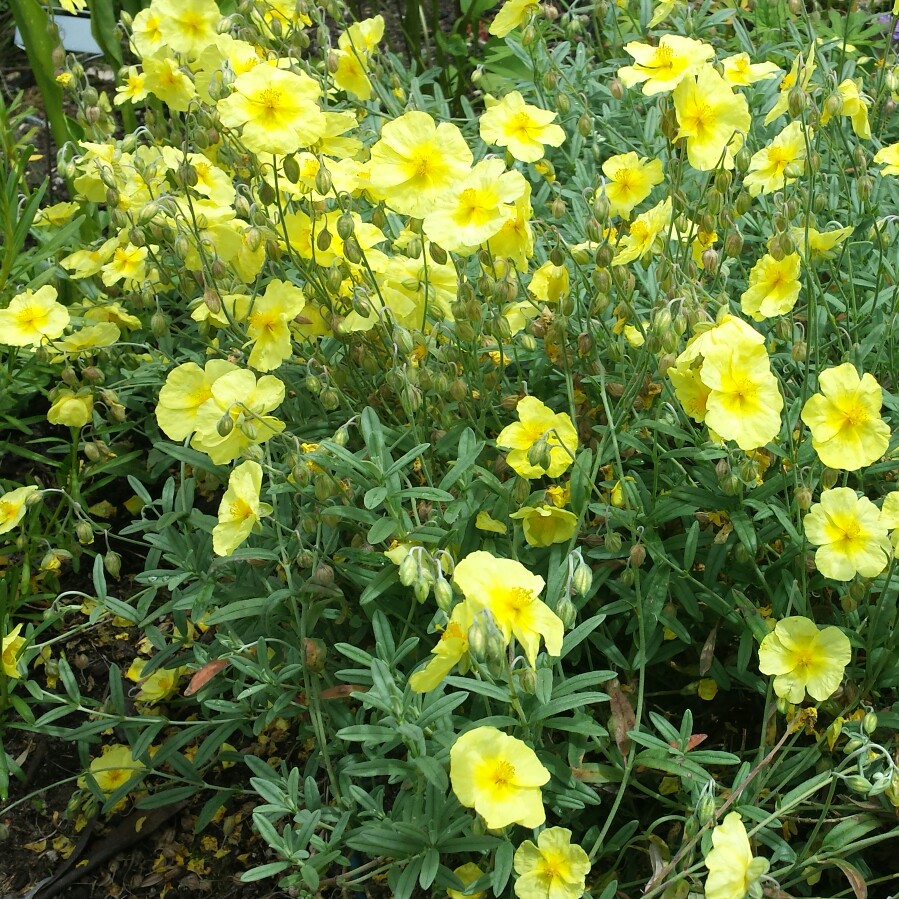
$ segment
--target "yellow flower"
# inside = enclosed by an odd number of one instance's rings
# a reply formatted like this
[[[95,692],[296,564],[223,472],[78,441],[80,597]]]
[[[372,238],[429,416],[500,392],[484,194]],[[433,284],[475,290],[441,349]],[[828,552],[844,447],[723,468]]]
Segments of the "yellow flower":
[[[544,578],[533,574],[520,563],[514,560],[498,558],[485,551],[474,551],[460,561],[454,571],[453,580],[476,612],[483,610],[489,611],[507,644],[514,636],[521,645],[531,667],[535,665],[541,638],[545,641],[547,653],[552,656],[560,655],[564,633],[564,626],[560,618],[538,597],[544,586]]]
[[[19,623],[7,635],[2,638],[2,668],[8,678],[17,679],[21,677],[18,668],[17,660],[23,648],[27,642],[27,638],[19,636],[23,624]]]
[[[153,55],[144,57],[144,87],[147,92],[153,94],[168,106],[171,111],[186,111],[196,94],[196,88],[189,75],[182,68],[162,44],[160,49],[155,51]]]
[[[332,55],[337,64],[332,76],[336,87],[354,96],[362,101],[370,100],[372,93],[372,85],[367,73],[367,60],[353,51],[333,50]]]
[[[734,440],[742,450],[757,449],[774,439],[780,431],[783,402],[776,379],[772,373],[768,356],[763,346],[742,342],[728,347],[713,347],[705,354],[700,373],[701,380],[710,390],[706,403],[707,408],[705,422],[709,428],[726,440]]]
[[[765,636],[759,648],[759,667],[762,674],[775,676],[773,685],[776,695],[794,704],[804,702],[807,693],[815,701],[825,701],[839,689],[844,670],[851,657],[850,641],[840,628],[832,626],[819,630],[816,624],[806,617],[792,616],[779,621],[772,632]]]
[[[506,734],[493,727],[483,726],[469,731],[458,737],[450,751],[450,776],[453,790],[462,805],[473,809],[484,818],[487,828],[497,830],[515,822],[531,829],[540,825],[546,820],[540,788],[550,780],[550,773],[540,762],[535,752],[522,741]]]
[[[648,96],[672,90],[687,76],[691,74],[715,55],[713,47],[705,43],[677,35],[663,34],[657,47],[637,42],[629,42],[623,49],[634,58],[636,64],[618,69],[618,76],[626,87],[643,84],[642,92]]]
[[[77,13],[87,8],[87,0],[60,0],[60,5],[63,10],[73,15],[77,15]]]
[[[191,190],[209,199],[217,206],[227,208],[233,204],[236,192],[232,182],[234,177],[212,163],[207,157],[200,153],[186,152],[179,148],[162,146],[162,157],[167,166],[174,172],[184,164],[188,164],[196,176],[196,183],[191,185]]]
[[[289,323],[303,310],[306,300],[301,288],[282,280],[273,280],[267,285],[264,295],[256,298],[249,313],[247,333],[250,340],[255,343],[247,361],[249,365],[261,371],[269,371],[275,369],[291,356],[292,350]]]
[[[837,90],[842,100],[840,115],[850,118],[854,132],[859,138],[867,140],[871,139],[871,134],[867,111],[867,102],[860,93],[858,84],[853,79],[846,79],[838,85]],[[825,102],[820,118],[820,124],[824,127],[830,120],[832,116]]]
[[[796,180],[805,171],[806,141],[811,141],[812,135],[811,129],[806,130],[799,122],[790,122],[772,141],[769,146],[760,150],[752,156],[744,183],[752,197],[782,189],[786,184]]]
[[[112,323],[118,328],[125,328],[129,330],[137,329],[142,327],[142,323],[139,318],[126,310],[120,302],[101,298],[92,303],[86,301],[83,313],[85,320],[101,323]]]
[[[47,414],[47,421],[52,424],[73,427],[82,427],[91,421],[93,408],[93,397],[89,391],[81,391],[77,393],[69,389],[65,388],[59,390],[55,395],[52,405]]]
[[[792,253],[779,259],[767,254],[757,261],[750,272],[748,288],[741,296],[741,307],[744,313],[751,316],[757,321],[790,312],[794,307],[801,288],[800,276],[800,257],[798,253]]]
[[[653,186],[661,183],[664,179],[662,161],[655,159],[650,161],[645,157],[639,157],[634,151],[609,157],[602,165],[602,171],[609,180],[605,183],[604,190],[610,204],[610,215],[617,215],[627,219],[636,205],[640,203],[649,196]]]
[[[222,498],[218,511],[218,523],[213,530],[213,551],[220,556],[229,556],[246,540],[261,517],[268,515],[272,512],[272,506],[260,502],[260,494],[262,481],[262,468],[256,461],[248,460],[235,468],[230,475],[227,489]]]
[[[803,520],[806,536],[811,544],[818,546],[815,556],[815,565],[824,576],[836,580],[847,581],[859,574],[864,577],[875,577],[885,569],[892,551],[886,527],[876,506],[867,497],[859,497],[852,488],[843,487],[822,491],[820,502],[813,505]]]
[[[183,668],[170,668],[160,667],[147,676],[143,677],[143,671],[147,664],[147,660],[136,658],[128,669],[126,676],[129,680],[139,684],[140,688],[136,696],[137,700],[151,704],[157,704],[170,697],[174,692],[178,681],[184,670]]]
[[[472,153],[458,128],[447,121],[436,126],[432,116],[420,111],[410,111],[383,126],[379,140],[372,146],[369,167],[371,192],[399,214],[422,217],[468,173],[472,160]]]
[[[233,461],[250,446],[264,442],[284,429],[285,423],[268,414],[283,402],[285,394],[285,384],[274,376],[265,375],[257,380],[250,370],[238,369],[222,375],[211,384],[211,397],[204,402],[196,412],[196,432],[191,441],[192,447],[208,454],[213,463],[221,464]]]
[[[118,106],[128,102],[138,102],[148,97],[148,91],[145,82],[145,75],[135,66],[129,66],[123,74],[121,83],[117,87],[113,103]]]
[[[412,690],[418,692],[427,692],[436,688],[452,669],[461,662],[466,662],[469,648],[468,639],[468,631],[474,620],[475,610],[471,603],[466,600],[454,606],[449,621],[438,642],[431,652],[433,657],[426,666],[412,675],[409,680],[409,685]]]
[[[850,226],[822,232],[811,226],[807,228],[801,226],[791,228],[789,234],[800,253],[805,258],[829,259],[835,255],[834,251],[852,232],[854,228]]]
[[[223,125],[229,129],[241,128],[241,141],[252,152],[286,155],[313,144],[323,136],[327,124],[317,102],[320,96],[320,86],[309,76],[263,64],[255,66],[235,79],[232,93],[217,104]]]
[[[527,506],[510,515],[511,519],[521,520],[525,539],[530,546],[545,547],[555,543],[567,542],[573,535],[577,527],[578,518],[570,511],[547,505],[536,507]]]
[[[68,255],[60,260],[61,266],[70,272],[72,279],[83,279],[99,273],[103,266],[111,257],[118,244],[118,239],[114,237],[106,241],[98,248],[91,250],[80,250]]]
[[[525,194],[527,182],[519,171],[507,171],[501,159],[491,157],[480,162],[447,194],[432,204],[433,210],[424,217],[423,229],[426,235],[445,250],[467,252],[488,241],[498,233],[505,223],[515,215],[515,201]]]
[[[705,385],[700,376],[700,367],[694,366],[689,362],[681,362],[667,370],[667,375],[670,379],[674,388],[677,398],[683,408],[691,418],[700,423],[705,421],[708,397],[711,389]]]
[[[875,163],[884,166],[880,171],[880,175],[899,175],[899,142],[884,147],[874,155],[873,160]]]
[[[536,478],[545,475],[555,478],[564,473],[572,464],[578,444],[577,433],[569,415],[565,413],[555,413],[535,397],[525,396],[519,402],[516,409],[520,421],[505,427],[497,437],[497,447],[510,450],[506,461],[517,474],[525,478]],[[545,452],[541,452],[541,441],[545,441]]]
[[[653,250],[657,241],[671,224],[672,210],[672,202],[670,196],[635,218],[629,229],[628,234],[619,241],[618,250],[613,259],[612,265],[621,265],[648,256]]]
[[[720,166],[726,169],[733,168],[733,157],[728,147],[737,137],[742,144],[742,137],[749,129],[751,121],[746,98],[736,93],[731,85],[721,77],[711,65],[704,65],[697,74],[682,79],[672,94],[679,127],[677,139],[685,139],[688,159],[692,167],[701,171],[709,171]]]
[[[371,18],[352,23],[338,38],[338,46],[341,50],[348,51],[352,50],[361,55],[370,56],[376,49],[383,36],[385,27],[385,21],[382,15],[377,15]]]
[[[528,286],[528,291],[538,300],[545,302],[558,302],[568,295],[570,283],[569,271],[565,265],[556,266],[553,262],[548,261],[536,270]]]
[[[515,201],[513,214],[505,220],[501,228],[487,243],[493,256],[507,258],[520,272],[528,271],[528,261],[534,250],[534,237],[531,222],[533,211],[531,203],[531,185],[526,183],[525,192]]]
[[[134,16],[131,31],[131,42],[137,56],[143,59],[156,53],[163,46],[162,17],[152,6],[141,10]]]
[[[431,259],[413,258],[399,254],[385,258],[383,265],[379,265],[375,275],[383,301],[391,310],[399,323],[411,329],[421,329],[425,320],[452,319],[451,305],[457,300],[458,276],[452,260],[448,259],[440,265]],[[358,313],[354,312],[347,316],[348,326],[353,327]],[[367,321],[374,325],[374,316],[370,316]]]
[[[23,347],[40,345],[44,340],[58,338],[69,324],[70,316],[66,307],[57,302],[57,290],[50,285],[45,285],[36,291],[26,290],[14,297],[7,308],[0,311],[0,345]]]
[[[537,11],[539,4],[534,0],[507,0],[500,9],[488,29],[490,34],[502,38],[521,25],[529,18],[531,14]]]
[[[715,827],[712,832],[712,848],[705,857],[705,863],[709,873],[705,885],[705,899],[745,899],[753,884],[768,870],[767,860],[753,858],[747,833],[738,813],[732,811],[725,818],[723,823]]]
[[[794,59],[790,72],[782,79],[779,89],[779,95],[775,104],[765,117],[764,124],[768,125],[783,113],[788,111],[790,91],[797,85],[804,91],[808,90],[813,73],[816,69],[814,43],[810,47],[807,60],[800,52]]]
[[[571,843],[572,831],[559,827],[550,827],[538,834],[536,846],[532,840],[525,840],[515,852],[514,867],[517,877],[514,888],[515,894],[520,899],[580,899],[586,888],[585,879],[591,867],[587,854],[581,846]]]
[[[127,782],[137,773],[145,770],[145,766],[133,758],[131,748],[122,744],[113,744],[103,748],[102,754],[91,762],[89,772],[93,780],[104,794],[110,795]],[[87,778],[83,776],[78,780],[79,786],[86,786]]]
[[[196,430],[197,415],[202,405],[212,397],[212,385],[217,379],[230,372],[238,370],[235,364],[222,360],[209,360],[203,369],[193,362],[184,363],[178,366],[169,373],[159,395],[159,400],[155,412],[160,429],[172,440],[183,440]]]
[[[204,48],[215,40],[217,24],[222,17],[215,0],[153,0],[152,7],[159,17],[159,25],[162,35],[162,42],[176,52],[192,58],[198,56]]]
[[[486,110],[481,116],[479,122],[480,136],[486,143],[508,148],[510,153],[515,159],[525,162],[536,162],[542,158],[545,144],[558,148],[565,140],[565,133],[559,125],[552,124],[558,114],[525,103],[520,91],[512,91],[498,101],[488,93],[486,100]]]
[[[812,444],[823,464],[833,468],[854,471],[874,463],[887,451],[891,434],[889,426],[881,419],[882,391],[876,379],[868,372],[859,377],[856,367],[851,362],[822,371],[819,376],[819,392],[809,398],[802,409],[801,418],[812,432]]]
[[[484,876],[484,871],[475,863],[470,862],[454,869],[453,873],[460,879],[466,888],[472,883]],[[446,892],[450,899],[486,899],[487,892],[484,890],[480,890],[473,893],[469,893],[448,888]]]
[[[20,523],[26,514],[28,498],[39,490],[36,485],[28,485],[0,494],[0,535],[9,532]]]
[[[721,61],[723,66],[724,78],[730,83],[736,86],[747,86],[762,80],[772,78],[779,71],[779,67],[768,61],[752,65],[749,55],[745,53],[739,53],[725,58]]]
[[[146,277],[146,262],[149,249],[145,246],[138,247],[128,242],[127,245],[116,248],[110,261],[101,267],[102,274],[101,278],[105,286],[110,286],[121,280],[125,281],[126,287],[140,282]]]
[[[51,361],[56,362],[65,357],[84,355],[90,355],[96,349],[112,345],[117,342],[121,335],[118,325],[110,321],[104,321],[97,324],[85,326],[51,343]]]

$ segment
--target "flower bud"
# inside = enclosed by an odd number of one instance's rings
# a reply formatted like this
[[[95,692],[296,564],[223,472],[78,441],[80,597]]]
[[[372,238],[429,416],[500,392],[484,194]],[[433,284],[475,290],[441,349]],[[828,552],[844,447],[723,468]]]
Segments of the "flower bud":
[[[613,531],[606,534],[604,541],[605,546],[608,551],[613,554],[617,554],[622,548],[623,541],[620,535],[616,532]]]
[[[340,396],[337,390],[330,386],[322,390],[319,398],[321,403],[325,410],[330,411],[335,411],[340,405]]]
[[[550,468],[551,464],[551,449],[545,435],[532,444],[527,453],[527,460],[530,465],[546,470]]]
[[[869,735],[873,734],[878,725],[878,719],[876,714],[872,711],[868,711],[865,715],[862,722],[862,727],[865,733]]]
[[[121,571],[121,557],[117,552],[110,550],[103,556],[103,565],[105,569],[113,578],[118,579]]]
[[[823,104],[824,113],[831,118],[841,115],[843,110],[844,100],[842,94],[837,90],[834,91],[828,95]]]
[[[807,97],[805,92],[798,83],[789,91],[788,98],[788,110],[791,117],[798,118],[807,106]]]
[[[577,129],[581,136],[588,137],[593,133],[593,119],[589,114],[585,113],[577,119]]]
[[[341,239],[345,241],[354,235],[355,224],[351,213],[345,212],[338,217],[336,228],[337,232]]]
[[[418,578],[419,568],[420,568],[416,552],[414,551],[407,554],[400,565],[398,574],[400,582],[403,586],[410,587]]]
[[[491,626],[487,631],[485,651],[486,660],[493,670],[501,670],[506,653],[506,642],[501,633],[495,626]]]
[[[332,235],[326,226],[317,234],[315,243],[318,250],[324,252],[328,250],[332,242]]]
[[[821,477],[821,484],[824,489],[832,489],[836,484],[839,477],[839,471],[828,467],[823,470]]]
[[[608,87],[609,91],[613,98],[620,101],[623,97],[625,93],[625,87],[619,78],[614,78],[609,82]]]
[[[716,810],[716,803],[713,791],[704,789],[697,805],[696,814],[700,824],[706,824],[714,817]]]
[[[796,505],[800,510],[805,511],[809,509],[812,503],[812,492],[809,487],[803,485],[796,490],[795,497]]]
[[[150,319],[150,327],[151,331],[155,337],[160,338],[164,337],[167,333],[169,329],[169,324],[167,316],[162,312],[157,310]]]
[[[571,106],[570,99],[566,93],[560,93],[556,98],[556,104],[558,112],[562,115],[567,115],[570,111]]]
[[[531,667],[526,667],[519,669],[516,673],[522,693],[523,692],[529,695],[535,695],[537,686],[537,678],[536,673]]]
[[[434,586],[434,591],[435,599],[439,608],[444,612],[449,613],[453,602],[453,591],[451,586],[445,578],[441,577],[436,582]]]
[[[631,546],[629,554],[629,564],[636,569],[642,566],[646,557],[646,550],[642,543],[637,543]]]
[[[723,249],[726,258],[737,258],[741,253],[743,248],[744,242],[740,233],[736,231],[730,231],[727,235],[724,241]]]
[[[712,248],[708,248],[701,253],[701,258],[704,268],[710,275],[714,275],[717,271],[718,267],[718,253]]]
[[[559,600],[556,610],[556,613],[566,629],[570,629],[574,625],[577,615],[577,610],[574,604],[569,597],[565,596]]]
[[[867,202],[871,196],[873,188],[873,181],[870,176],[866,175],[858,178],[855,183],[857,196],[863,202]]]
[[[79,521],[75,527],[75,531],[76,537],[81,545],[91,545],[94,541],[93,529],[89,523],[85,521]]]
[[[332,187],[332,180],[330,174],[324,166],[320,166],[315,178],[315,190],[322,196],[329,194]]]
[[[863,796],[867,796],[873,788],[873,784],[865,776],[858,774],[854,774],[845,778],[846,785],[850,790]]]
[[[234,429],[234,421],[230,414],[231,413],[225,413],[219,420],[217,423],[216,428],[218,435],[224,438],[228,436]]]
[[[467,638],[470,655],[478,662],[486,661],[487,637],[486,629],[483,624],[482,618],[480,615],[469,628],[467,634]]]

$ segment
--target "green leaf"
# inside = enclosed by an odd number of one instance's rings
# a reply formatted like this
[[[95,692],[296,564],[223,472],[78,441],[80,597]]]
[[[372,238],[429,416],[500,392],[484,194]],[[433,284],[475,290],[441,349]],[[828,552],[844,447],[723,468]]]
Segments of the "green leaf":
[[[383,542],[392,536],[399,529],[399,524],[396,520],[388,518],[382,518],[375,522],[368,532],[367,539],[370,544],[375,545]]]
[[[55,64],[52,57],[59,43],[51,37],[51,22],[45,10],[36,0],[9,0],[9,6],[21,35],[32,72],[40,90],[46,115],[57,147],[61,148],[72,138],[63,108],[62,90],[55,78]]]
[[[123,57],[121,48],[118,38],[118,13],[114,0],[88,0],[91,22],[91,32],[107,60],[118,68],[123,65]]]
[[[397,880],[397,884],[393,892],[394,899],[408,899],[411,897],[420,874],[423,861],[421,856],[417,856],[409,861]]]
[[[434,848],[430,848],[425,854],[423,858],[418,880],[420,888],[427,890],[430,887],[436,877],[440,861],[440,854],[438,850]]]
[[[285,861],[277,861],[261,865],[242,873],[240,877],[241,882],[246,883],[254,882],[276,876],[290,867],[292,863]]]
[[[580,624],[571,631],[565,635],[562,646],[561,657],[564,658],[577,646],[587,638],[592,631],[602,623],[607,617],[605,613],[598,613]]]
[[[536,709],[530,716],[531,722],[538,722],[566,711],[578,708],[582,708],[594,703],[608,701],[608,695],[601,692],[585,692],[556,698]]]
[[[694,520],[687,534],[684,550],[684,558],[683,567],[685,572],[691,572],[695,559],[700,531],[699,520]]]
[[[514,857],[514,846],[509,842],[503,842],[497,848],[494,857],[494,867],[491,878],[491,883],[493,890],[495,896],[500,896],[507,884],[512,872],[513,861]]]

